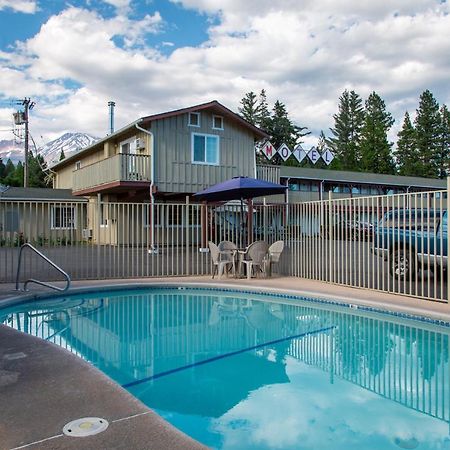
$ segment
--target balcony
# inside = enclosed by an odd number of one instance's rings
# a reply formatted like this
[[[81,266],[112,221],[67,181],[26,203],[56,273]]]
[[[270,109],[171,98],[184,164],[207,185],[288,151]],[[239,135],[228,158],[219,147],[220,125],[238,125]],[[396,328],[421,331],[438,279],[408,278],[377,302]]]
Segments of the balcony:
[[[150,165],[151,161],[149,155],[122,154],[118,154],[113,156],[73,171],[73,186],[72,190],[75,195],[84,195],[92,193],[126,191],[124,190],[139,188],[145,188],[149,186],[151,179],[151,169]]]

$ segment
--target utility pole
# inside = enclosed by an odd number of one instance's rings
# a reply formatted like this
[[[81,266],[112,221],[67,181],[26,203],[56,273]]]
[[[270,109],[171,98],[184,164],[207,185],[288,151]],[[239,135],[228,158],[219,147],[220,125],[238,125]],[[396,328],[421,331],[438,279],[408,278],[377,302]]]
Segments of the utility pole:
[[[24,99],[17,102],[17,104],[21,104],[24,108],[23,113],[17,112],[14,116],[15,124],[20,125],[25,124],[24,149],[24,188],[28,187],[29,171],[29,112],[36,104],[29,98],[25,97]]]

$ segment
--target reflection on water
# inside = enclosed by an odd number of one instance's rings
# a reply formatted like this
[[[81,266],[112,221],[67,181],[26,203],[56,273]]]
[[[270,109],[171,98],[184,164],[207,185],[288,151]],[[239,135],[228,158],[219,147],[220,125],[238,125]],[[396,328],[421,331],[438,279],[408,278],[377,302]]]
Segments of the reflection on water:
[[[411,321],[397,321],[387,316],[363,315],[354,310],[308,303],[293,304],[230,293],[219,295],[194,290],[159,290],[93,294],[32,303],[0,311],[0,322],[58,344],[91,362],[181,429],[210,446],[220,448],[331,448],[335,449],[394,448],[450,449],[449,426],[449,330]]]

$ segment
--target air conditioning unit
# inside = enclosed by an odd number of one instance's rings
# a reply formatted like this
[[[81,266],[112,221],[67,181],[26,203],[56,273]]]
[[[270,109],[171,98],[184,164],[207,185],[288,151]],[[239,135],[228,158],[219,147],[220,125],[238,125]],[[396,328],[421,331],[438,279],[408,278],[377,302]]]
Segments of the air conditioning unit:
[[[92,237],[92,229],[82,229],[82,238],[85,239],[91,239]]]
[[[141,138],[137,138],[135,142],[136,147],[137,151],[139,149],[143,149],[145,148],[145,144],[143,139]]]

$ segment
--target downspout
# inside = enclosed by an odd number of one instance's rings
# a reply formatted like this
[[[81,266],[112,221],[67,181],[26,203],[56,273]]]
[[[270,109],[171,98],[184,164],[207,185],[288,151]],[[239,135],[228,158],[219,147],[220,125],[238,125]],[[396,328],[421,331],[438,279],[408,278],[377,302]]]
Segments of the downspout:
[[[154,136],[152,132],[142,127],[140,127],[138,123],[135,123],[135,127],[140,131],[145,133],[149,138],[150,146],[150,157],[151,155],[150,164],[151,178],[150,187],[151,221],[151,241],[150,246],[149,253],[156,253],[158,252],[154,244],[154,236],[155,232],[154,225],[154,191],[153,193],[155,174],[155,166],[154,161],[155,157],[154,150]]]

